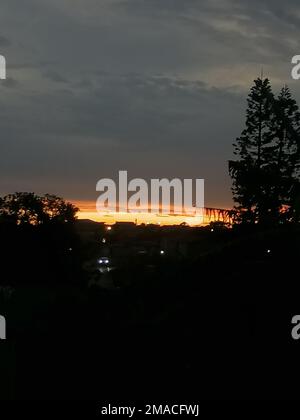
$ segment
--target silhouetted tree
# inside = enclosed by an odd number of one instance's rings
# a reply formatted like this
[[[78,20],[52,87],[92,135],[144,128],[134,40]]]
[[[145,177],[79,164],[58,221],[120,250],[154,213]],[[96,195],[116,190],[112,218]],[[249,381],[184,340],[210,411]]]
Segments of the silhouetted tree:
[[[276,199],[279,205],[278,209],[279,215],[282,206],[288,206],[288,211],[282,213],[282,218],[295,221],[300,217],[297,211],[297,202],[299,199],[299,178],[300,148],[300,114],[298,106],[293,98],[289,89],[286,85],[282,89],[275,103],[274,137],[276,144],[276,151],[273,162],[274,168],[274,178]]]
[[[33,225],[38,224],[41,219],[43,213],[42,204],[38,197],[33,193],[14,193],[6,196],[0,199],[0,221],[8,222],[13,223],[18,225],[25,224],[31,224]]]
[[[32,225],[38,225],[53,222],[72,222],[75,220],[78,209],[72,204],[65,201],[61,198],[56,196],[47,194],[43,196],[39,196],[33,193],[21,192],[8,195],[0,199],[0,221],[13,223],[19,225],[29,224]]]
[[[80,243],[76,233],[74,223],[78,209],[72,204],[65,201],[61,198],[51,195],[39,196],[33,193],[16,193],[0,198],[0,254],[2,258],[2,267],[9,275],[0,279],[0,283],[12,284],[25,283],[67,282],[76,281],[80,274]]]
[[[249,222],[263,221],[267,219],[274,208],[277,208],[278,203],[273,202],[271,177],[270,162],[274,154],[275,146],[273,141],[274,137],[272,126],[272,122],[274,118],[274,98],[269,80],[259,78],[254,81],[254,85],[251,89],[248,99],[248,107],[246,115],[246,127],[234,145],[234,154],[238,156],[239,160],[229,162],[229,170],[230,174],[233,179],[233,189],[234,199],[238,206],[236,207],[240,212],[241,220]]]

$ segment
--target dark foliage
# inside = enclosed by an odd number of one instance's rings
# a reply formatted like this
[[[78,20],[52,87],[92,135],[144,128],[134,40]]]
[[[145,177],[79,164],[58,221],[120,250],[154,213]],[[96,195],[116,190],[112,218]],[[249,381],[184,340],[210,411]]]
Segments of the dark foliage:
[[[269,80],[258,78],[251,89],[248,99],[248,108],[246,114],[246,127],[234,145],[234,153],[239,159],[234,161],[229,161],[229,171],[233,181],[233,189],[234,199],[237,204],[238,222],[257,223],[268,225],[283,222],[297,222],[299,218],[299,173],[300,151],[300,115],[296,101],[292,97],[289,89],[285,86],[281,91],[277,99],[274,98]]]

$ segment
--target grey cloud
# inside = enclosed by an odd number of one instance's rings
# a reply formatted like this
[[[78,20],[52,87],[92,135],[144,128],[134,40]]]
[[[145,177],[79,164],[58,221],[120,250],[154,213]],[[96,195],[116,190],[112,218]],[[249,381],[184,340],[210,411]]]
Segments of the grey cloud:
[[[20,86],[20,82],[17,80],[11,77],[7,77],[6,79],[1,81],[1,84],[6,88],[18,88]]]
[[[43,73],[44,77],[45,77],[54,82],[61,83],[67,83],[67,79],[57,72],[58,71],[52,70],[47,70]]]
[[[0,159],[1,191],[7,192],[24,188],[41,189],[76,198],[93,197],[95,181],[102,176],[110,176],[119,169],[128,169],[134,176],[205,177],[207,181],[207,197],[211,205],[217,196],[225,204],[231,201],[230,186],[226,165],[232,153],[232,143],[242,128],[248,88],[263,66],[277,89],[287,81],[291,85],[296,98],[300,99],[300,85],[290,80],[290,57],[297,53],[299,9],[295,0],[280,1],[190,0],[76,0],[27,0],[26,5],[16,0],[3,0],[0,22],[3,32],[10,42],[8,61],[9,79],[1,86],[0,104],[1,152]]]
[[[9,40],[4,36],[1,36],[0,34],[0,47],[7,47],[11,44]]]
[[[20,174],[23,180],[27,177],[43,179],[39,175],[52,172],[53,178],[70,176],[78,186],[82,181],[82,176],[86,181],[88,191],[93,191],[95,181],[106,174],[113,176],[117,170],[125,164],[129,171],[136,166],[136,158],[143,173],[135,176],[155,176],[160,173],[164,176],[209,176],[213,162],[225,164],[227,150],[232,138],[239,129],[239,123],[234,128],[231,123],[234,116],[239,114],[240,96],[218,89],[211,89],[202,82],[191,82],[184,80],[158,76],[128,75],[121,75],[117,77],[101,77],[95,80],[92,88],[83,91],[79,97],[75,89],[72,96],[69,92],[58,91],[43,95],[32,95],[19,109],[12,119],[17,123],[14,129],[6,119],[10,137],[15,139],[13,143],[9,142],[5,145],[0,171],[3,177],[9,171]],[[176,154],[180,155],[182,163],[189,162],[190,169],[178,166]],[[222,172],[218,167],[212,175],[222,184]],[[167,159],[173,155],[173,163]],[[153,160],[149,162],[148,157],[153,155]],[[206,161],[212,162],[208,168]]]

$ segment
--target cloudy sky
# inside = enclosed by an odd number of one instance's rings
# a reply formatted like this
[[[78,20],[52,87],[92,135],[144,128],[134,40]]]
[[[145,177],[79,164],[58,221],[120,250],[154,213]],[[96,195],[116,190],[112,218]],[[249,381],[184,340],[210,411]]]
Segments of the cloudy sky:
[[[206,178],[206,206],[231,206],[230,180],[227,173],[227,160],[232,157],[232,144],[243,127],[247,94],[252,82],[260,73],[263,65],[264,72],[271,80],[275,93],[285,83],[289,84],[296,98],[300,101],[300,82],[291,81],[291,57],[300,53],[300,8],[297,0],[236,1],[232,0],[23,0],[2,0],[0,8],[0,53],[6,57],[8,79],[0,82],[1,113],[0,118],[0,194],[18,191],[50,192],[75,200],[94,200],[97,195],[95,188],[97,180],[104,177],[114,178],[119,170],[128,170],[130,177],[155,178],[159,177]]]

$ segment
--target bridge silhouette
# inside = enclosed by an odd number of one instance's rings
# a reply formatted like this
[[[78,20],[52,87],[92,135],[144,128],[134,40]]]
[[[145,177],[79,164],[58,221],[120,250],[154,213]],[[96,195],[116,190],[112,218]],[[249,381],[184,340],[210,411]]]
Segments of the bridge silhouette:
[[[205,223],[220,222],[231,224],[232,224],[236,213],[236,211],[231,209],[223,209],[206,207],[202,210],[204,210],[203,214]]]
[[[205,207],[203,208],[197,208],[196,214],[193,212],[185,214],[181,213],[176,213],[170,214],[172,213],[164,214],[163,216],[167,217],[170,216],[185,216],[183,215],[194,217],[199,217],[203,220],[203,224],[216,223],[218,222],[228,224],[233,224],[234,219],[236,214],[236,210],[230,209],[224,209],[209,207]],[[163,214],[157,214],[159,217]],[[194,212],[196,209],[194,206]]]
[[[193,207],[193,210],[189,211],[185,213],[181,212],[161,212],[153,213],[152,215],[160,218],[177,217],[183,217],[199,219],[200,222],[199,225],[207,225],[211,223],[216,223],[233,224],[234,218],[235,220],[236,211],[232,209],[216,208],[211,207],[197,208]],[[142,214],[146,215],[146,214],[150,215],[148,209],[144,209],[144,211],[135,213],[122,208],[123,214],[131,215],[132,222],[136,224],[142,223],[139,216]],[[104,218],[117,218],[118,212],[110,212],[102,214]],[[152,222],[155,223],[155,221]]]

